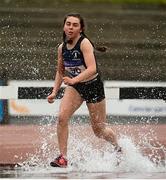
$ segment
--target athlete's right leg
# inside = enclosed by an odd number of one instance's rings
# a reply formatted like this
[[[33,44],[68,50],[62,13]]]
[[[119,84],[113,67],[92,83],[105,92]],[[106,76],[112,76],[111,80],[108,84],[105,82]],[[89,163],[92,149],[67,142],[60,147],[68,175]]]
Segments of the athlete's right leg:
[[[58,118],[57,131],[58,141],[60,153],[64,155],[65,156],[67,156],[67,149],[68,131],[68,123],[70,118],[73,114],[80,106],[83,102],[83,100],[79,94],[73,87],[69,86],[67,86],[65,90],[64,96],[63,97],[61,101],[59,113]]]

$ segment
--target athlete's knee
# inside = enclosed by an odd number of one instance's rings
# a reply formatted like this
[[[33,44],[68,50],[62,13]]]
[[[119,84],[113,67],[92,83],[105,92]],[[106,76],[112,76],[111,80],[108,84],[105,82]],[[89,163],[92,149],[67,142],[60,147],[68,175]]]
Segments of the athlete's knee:
[[[58,118],[58,125],[62,127],[68,126],[68,121],[63,115],[59,115]]]
[[[95,124],[93,127],[93,131],[96,136],[100,138],[103,138],[104,132],[105,127],[104,126],[102,123],[97,123],[99,124]]]

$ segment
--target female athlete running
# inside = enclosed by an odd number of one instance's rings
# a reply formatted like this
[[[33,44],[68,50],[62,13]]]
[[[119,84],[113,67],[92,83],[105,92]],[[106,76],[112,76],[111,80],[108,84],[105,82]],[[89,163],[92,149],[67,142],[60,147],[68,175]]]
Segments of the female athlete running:
[[[73,114],[81,105],[85,100],[89,111],[90,121],[95,135],[100,138],[103,138],[108,141],[111,142],[117,152],[121,152],[121,148],[118,144],[117,139],[115,134],[111,128],[106,127],[105,123],[106,117],[106,104],[105,100],[104,87],[99,74],[95,57],[94,52],[94,48],[93,44],[87,37],[84,32],[85,27],[83,18],[78,13],[73,13],[67,15],[64,20],[63,33],[63,40],[62,44],[58,48],[58,61],[56,74],[55,78],[55,82],[52,93],[47,97],[49,103],[53,103],[56,95],[63,81],[67,86],[64,95],[61,101],[58,119],[57,132],[60,155],[54,160],[50,164],[51,166],[58,167],[66,167],[68,162],[67,159],[67,152],[68,130],[68,124],[69,120]]]

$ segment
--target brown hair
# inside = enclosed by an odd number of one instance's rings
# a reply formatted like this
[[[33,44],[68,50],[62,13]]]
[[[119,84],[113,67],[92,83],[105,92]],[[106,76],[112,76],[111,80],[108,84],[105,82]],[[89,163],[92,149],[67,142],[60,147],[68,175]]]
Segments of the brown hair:
[[[67,14],[64,18],[63,27],[65,23],[67,18],[70,17],[75,17],[79,19],[80,20],[81,30],[82,30],[81,35],[82,35],[88,39],[89,39],[89,40],[93,46],[97,51],[104,52],[108,49],[107,48],[103,46],[95,46],[93,42],[86,36],[85,31],[85,23],[83,17],[78,13],[71,13]],[[69,43],[73,43],[72,42],[71,40],[67,40],[66,37],[66,35],[64,31],[63,32],[63,42],[71,44]]]

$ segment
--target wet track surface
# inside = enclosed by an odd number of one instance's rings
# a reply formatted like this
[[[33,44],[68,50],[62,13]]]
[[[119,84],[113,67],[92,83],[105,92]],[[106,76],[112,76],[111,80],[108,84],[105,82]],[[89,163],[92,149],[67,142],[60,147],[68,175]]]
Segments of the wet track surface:
[[[72,165],[65,169],[55,168],[49,166],[49,162],[54,158],[58,151],[57,148],[57,143],[55,125],[50,124],[48,125],[14,125],[0,126],[1,135],[0,140],[1,149],[0,150],[0,177],[5,178],[44,178],[77,179],[87,178],[91,179],[124,178],[143,178],[155,179],[166,178],[165,158],[166,156],[166,144],[165,140],[166,134],[166,128],[165,124],[153,125],[111,125],[114,130],[118,133],[120,146],[121,145],[124,151],[123,160],[117,168],[116,164],[116,157],[111,149],[111,145],[104,141],[95,137],[89,125],[85,124],[80,125],[76,124],[71,126],[70,131],[68,154],[68,158]],[[21,165],[21,167],[14,167],[15,163]]]

